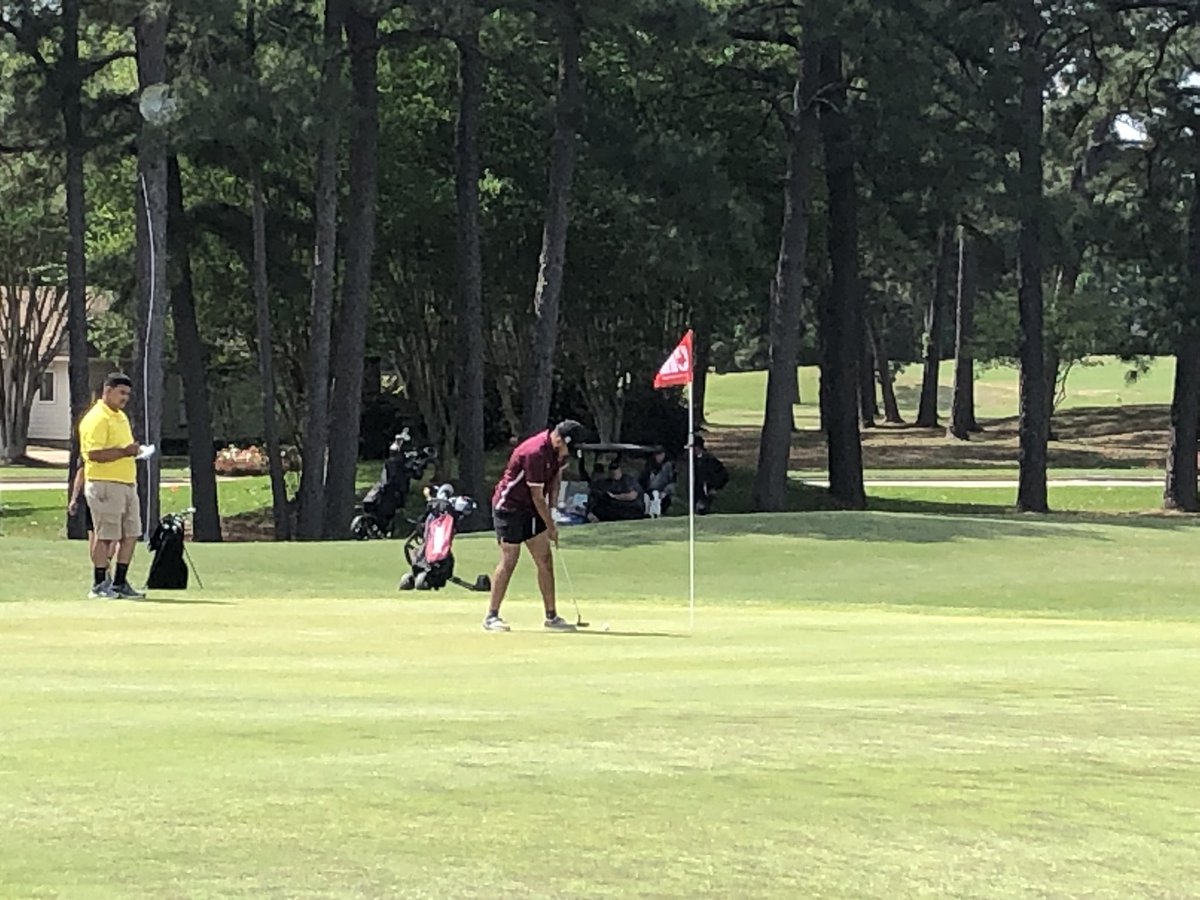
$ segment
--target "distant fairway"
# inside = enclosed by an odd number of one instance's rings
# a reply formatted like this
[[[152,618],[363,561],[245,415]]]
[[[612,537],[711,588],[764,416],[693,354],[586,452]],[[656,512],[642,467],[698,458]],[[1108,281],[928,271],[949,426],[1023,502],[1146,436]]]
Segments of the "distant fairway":
[[[1059,409],[1170,404],[1173,386],[1174,361],[1171,357],[1156,358],[1149,371],[1130,385],[1124,379],[1131,366],[1112,357],[1097,357],[1073,368],[1067,381],[1067,394]],[[706,405],[708,417],[716,425],[752,425],[760,428],[765,400],[766,373],[761,371],[709,376]],[[999,419],[1018,415],[1019,371],[1009,366],[977,367],[976,390],[976,411],[980,418]],[[796,408],[797,425],[802,428],[816,428],[819,420],[818,403],[819,377],[817,367],[807,366],[800,369],[801,405]],[[903,414],[908,421],[914,420],[919,403],[922,369],[917,363],[905,367],[896,377],[897,398]],[[943,418],[949,414],[953,383],[953,359],[942,363],[939,372],[939,408]]]
[[[697,628],[688,632],[684,523],[594,526],[564,533],[564,551],[591,631],[573,636],[541,633],[530,567],[524,562],[506,612],[517,630],[506,636],[479,632],[483,597],[459,591],[397,596],[399,544],[195,546],[206,588],[141,604],[83,601],[80,545],[5,538],[0,675],[0,897],[643,897],[1186,896],[1200,880],[1200,715],[1193,697],[1200,674],[1199,530],[1178,520],[1113,520],[1115,524],[869,513],[720,517],[701,520]],[[457,542],[462,575],[490,568],[494,547],[485,536]]]

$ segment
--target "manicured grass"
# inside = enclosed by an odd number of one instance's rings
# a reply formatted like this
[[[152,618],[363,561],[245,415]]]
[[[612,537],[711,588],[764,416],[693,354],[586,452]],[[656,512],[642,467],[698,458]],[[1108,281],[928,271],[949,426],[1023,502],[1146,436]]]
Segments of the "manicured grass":
[[[1016,503],[1016,489],[987,487],[969,488],[944,488],[924,486],[902,487],[883,486],[870,488],[870,507],[885,510],[937,513],[951,512],[956,513],[995,514],[1011,511]],[[1163,490],[1162,484],[1143,487],[1051,486],[1048,490],[1048,501],[1051,509],[1061,512],[1088,513],[1148,513],[1161,511]]]
[[[1149,372],[1131,385],[1124,378],[1130,367],[1114,357],[1098,357],[1072,370],[1067,383],[1067,395],[1059,409],[1170,403],[1175,364],[1171,358],[1155,359]],[[765,398],[766,372],[744,372],[709,377],[705,412],[714,425],[761,426]],[[976,393],[977,414],[980,418],[993,419],[1015,416],[1018,411],[1018,371],[1010,366],[981,366],[977,368]],[[800,388],[802,403],[794,408],[797,427],[805,429],[816,428],[819,422],[818,403],[819,378],[817,368],[809,366],[800,369]],[[912,422],[918,406],[922,373],[921,365],[908,365],[896,375],[897,400],[906,419]],[[939,407],[943,416],[948,415],[953,385],[953,360],[942,363],[939,374]]]
[[[871,508],[902,512],[1001,514],[1009,512],[1015,504],[1016,487],[943,487],[923,485],[915,478],[912,486],[873,486],[868,488]],[[1072,486],[1050,486],[1049,496],[1052,509],[1065,512],[1140,513],[1158,512],[1162,505],[1162,484],[1157,480],[1138,487]],[[61,493],[45,491],[11,491],[4,496],[0,526],[5,536],[52,539],[66,536]],[[222,516],[235,516],[270,508],[271,496],[266,479],[250,478],[220,484]],[[717,498],[720,513],[750,513],[752,473],[735,469],[729,487]],[[825,491],[794,478],[790,488],[792,509],[829,509],[832,504]],[[190,504],[190,488],[182,487],[164,489],[161,500],[163,513],[186,509]],[[672,517],[686,515],[686,500],[669,510]],[[977,472],[975,476],[962,479],[967,482],[990,476]],[[825,479],[824,473],[810,473],[810,479]],[[944,477],[934,471],[928,477]],[[882,477],[892,478],[891,473],[881,473]],[[680,496],[687,497],[685,484]],[[417,502],[414,494],[410,506]]]
[[[34,465],[0,465],[0,483],[29,483],[33,482],[62,483],[65,491],[67,480],[67,468],[58,466]],[[163,480],[179,481],[188,479],[188,469],[185,463],[176,463],[165,466],[161,469]]]
[[[869,481],[876,480],[921,482],[928,481],[1017,481],[1020,471],[1011,463],[1003,462],[990,465],[983,465],[972,468],[944,468],[864,469],[864,480]],[[1079,468],[1060,467],[1048,469],[1048,480],[1143,480],[1161,483],[1164,478],[1164,470],[1151,468]],[[828,473],[822,470],[790,472],[792,477],[805,481],[828,479]]]
[[[65,538],[65,503],[66,495],[64,491],[31,490],[10,490],[0,495],[0,526],[4,534],[12,537]],[[268,479],[256,477],[218,483],[218,489],[222,516],[231,516],[271,507],[271,493]],[[162,513],[182,511],[190,506],[191,491],[188,485],[178,485],[163,488],[159,494]]]
[[[612,629],[568,636],[541,633],[530,565],[519,568],[507,614],[517,630],[507,636],[480,633],[481,594],[396,595],[398,548],[393,544],[193,546],[207,588],[143,603],[79,601],[74,576],[87,580],[79,544],[6,539],[0,667],[0,897],[641,897],[1182,896],[1200,881],[1200,723],[1193,690],[1200,673],[1197,529],[1176,518],[1087,525],[1073,520],[823,513],[700,520],[696,629],[687,629],[685,523],[673,521],[564,530],[563,551],[585,616]],[[474,535],[456,542],[461,575],[491,567],[495,545]]]
[[[63,490],[0,490],[0,529],[6,535],[23,537],[61,538],[65,536],[65,486]],[[269,478],[261,475],[221,480],[218,484],[220,510],[223,518],[270,509],[272,499]],[[185,483],[164,486],[160,493],[162,513],[183,511],[191,505],[191,487]],[[358,487],[361,494],[376,479],[381,463],[365,462],[359,465]],[[289,490],[296,491],[295,476],[289,475]],[[410,497],[410,507],[418,501],[415,488]]]

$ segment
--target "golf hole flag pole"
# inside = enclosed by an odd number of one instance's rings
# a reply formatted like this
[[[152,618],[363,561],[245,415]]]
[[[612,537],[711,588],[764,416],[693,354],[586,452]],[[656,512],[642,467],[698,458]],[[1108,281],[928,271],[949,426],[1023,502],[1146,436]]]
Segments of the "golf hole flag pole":
[[[688,400],[688,436],[687,440],[689,499],[688,509],[689,521],[689,627],[694,626],[695,586],[695,498],[694,411],[694,370],[693,331],[689,329],[674,350],[662,365],[654,379],[654,388],[659,389],[686,385]]]

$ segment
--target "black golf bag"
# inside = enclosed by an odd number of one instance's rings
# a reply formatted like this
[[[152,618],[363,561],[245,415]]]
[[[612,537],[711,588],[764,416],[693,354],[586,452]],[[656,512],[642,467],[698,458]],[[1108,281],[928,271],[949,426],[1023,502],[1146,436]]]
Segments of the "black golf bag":
[[[352,520],[351,531],[355,538],[364,540],[393,536],[398,511],[405,505],[412,481],[422,478],[428,465],[436,458],[436,451],[430,446],[414,449],[406,447],[409,442],[409,433],[406,429],[395,437],[379,479],[365,495],[361,503],[361,512]]]
[[[183,516],[178,514],[167,514],[162,517],[150,538],[149,547],[154,553],[146,584],[147,589],[172,590],[184,590],[188,587],[189,569],[185,559],[185,522]]]
[[[453,541],[459,523],[477,509],[476,501],[468,497],[454,495],[453,488],[447,484],[440,487],[435,494],[426,488],[427,503],[423,515],[413,522],[414,528],[404,545],[404,553],[411,569],[400,579],[399,590],[439,590],[450,582],[473,591],[491,591],[490,576],[481,573],[472,585],[454,575]]]

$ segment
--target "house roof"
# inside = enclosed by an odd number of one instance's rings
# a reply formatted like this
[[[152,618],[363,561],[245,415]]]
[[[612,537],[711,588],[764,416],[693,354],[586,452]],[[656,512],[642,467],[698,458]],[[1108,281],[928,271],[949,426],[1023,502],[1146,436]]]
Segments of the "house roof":
[[[68,334],[64,333],[55,352],[54,359],[56,360],[69,358],[70,343]],[[97,347],[90,340],[87,342],[88,356],[89,360],[98,360],[103,358]]]

